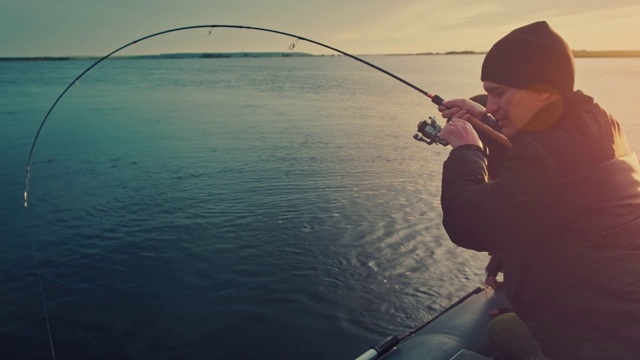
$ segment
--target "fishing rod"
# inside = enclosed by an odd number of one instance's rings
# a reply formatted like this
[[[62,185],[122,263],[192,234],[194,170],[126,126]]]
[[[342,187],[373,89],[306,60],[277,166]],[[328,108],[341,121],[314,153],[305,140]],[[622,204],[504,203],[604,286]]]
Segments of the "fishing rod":
[[[356,359],[354,360],[376,360],[383,356],[389,352],[403,341],[412,336],[445,314],[464,302],[471,297],[480,293],[487,288],[480,286],[470,292],[429,320],[425,323],[401,336],[395,335],[395,334],[388,337],[378,344],[370,348]]]
[[[57,98],[47,112],[39,127],[33,140],[26,164],[24,183],[24,207],[28,206],[29,179],[31,162],[36,143],[44,126],[55,107],[69,90],[73,86],[87,73],[96,66],[113,55],[124,49],[151,38],[170,33],[187,30],[209,28],[211,33],[214,28],[222,28],[252,30],[278,34],[294,38],[297,40],[289,46],[289,50],[293,50],[299,40],[305,41],[336,52],[355,60],[387,75],[431,99],[433,103],[440,106],[445,100],[437,95],[431,94],[408,81],[378,66],[359,57],[323,43],[298,35],[277,30],[252,26],[211,24],[212,25],[197,25],[170,29],[151,34],[132,41],[116,49],[94,62],[77,76],[62,92]],[[430,122],[423,120],[418,125],[418,132],[414,135],[414,139],[424,142],[430,145],[436,143],[447,147],[447,142],[437,137],[442,128],[432,117]],[[505,137],[478,120],[472,118],[467,120],[477,129],[504,144],[509,142]]]

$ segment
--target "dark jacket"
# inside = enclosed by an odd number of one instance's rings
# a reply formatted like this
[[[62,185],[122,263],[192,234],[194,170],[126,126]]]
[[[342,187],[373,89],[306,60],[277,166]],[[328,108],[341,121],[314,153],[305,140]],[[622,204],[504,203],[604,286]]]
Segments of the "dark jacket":
[[[630,150],[618,123],[587,95],[577,91],[542,109],[512,141],[514,145],[508,152],[498,175],[489,182],[485,156],[480,152],[462,148],[452,150],[444,165],[442,187],[443,224],[452,241],[465,248],[502,254],[504,262],[505,285],[512,306],[520,318],[527,323],[547,355],[555,359],[640,359],[640,169],[635,155]]]

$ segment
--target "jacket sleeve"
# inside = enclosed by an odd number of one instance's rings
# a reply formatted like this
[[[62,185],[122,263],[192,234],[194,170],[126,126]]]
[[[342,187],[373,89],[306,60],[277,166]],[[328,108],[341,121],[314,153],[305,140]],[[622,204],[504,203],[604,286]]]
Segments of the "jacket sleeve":
[[[555,197],[559,195],[559,180],[555,166],[544,150],[536,142],[524,139],[510,150],[500,173],[495,180],[488,181],[487,161],[481,153],[473,151],[460,151],[452,150],[443,167],[441,203],[443,212],[443,225],[451,240],[458,245],[472,250],[495,252],[509,251],[511,246],[521,246],[534,241],[552,229],[558,221],[550,215],[554,212],[549,210]]]
[[[478,135],[481,141],[485,146],[489,156],[487,157],[488,163],[487,167],[488,173],[490,179],[495,179],[499,173],[506,159],[507,149],[500,142],[481,131],[478,131]],[[497,132],[501,131],[500,127],[495,119],[490,114],[486,114],[479,120]],[[486,105],[486,103],[481,105]]]

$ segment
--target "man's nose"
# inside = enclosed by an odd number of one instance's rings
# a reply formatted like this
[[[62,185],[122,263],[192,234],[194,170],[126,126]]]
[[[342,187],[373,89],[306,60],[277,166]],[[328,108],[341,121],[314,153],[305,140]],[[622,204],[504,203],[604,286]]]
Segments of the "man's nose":
[[[497,112],[498,108],[497,100],[496,102],[492,97],[488,97],[486,108],[486,110],[487,112],[492,114],[496,112]]]

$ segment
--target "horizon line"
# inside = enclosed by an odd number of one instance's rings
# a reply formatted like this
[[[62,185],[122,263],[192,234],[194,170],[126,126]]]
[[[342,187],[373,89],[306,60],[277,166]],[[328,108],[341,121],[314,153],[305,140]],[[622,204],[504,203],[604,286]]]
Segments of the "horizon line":
[[[300,52],[279,52],[275,51],[253,52],[185,52],[131,55],[115,55],[111,58],[138,59],[150,58],[167,59],[196,58],[205,58],[209,59],[222,58],[263,57],[339,57],[344,55],[338,53],[326,54],[316,54]],[[581,50],[572,50],[573,56],[577,58],[592,57],[613,57],[617,58],[630,57],[640,57],[640,50]],[[0,56],[0,61],[45,60],[55,61],[100,59],[106,55],[61,55],[59,56]],[[357,56],[416,56],[439,55],[479,55],[486,54],[488,51],[468,51],[425,52],[415,53],[390,53],[368,54],[357,54]]]

